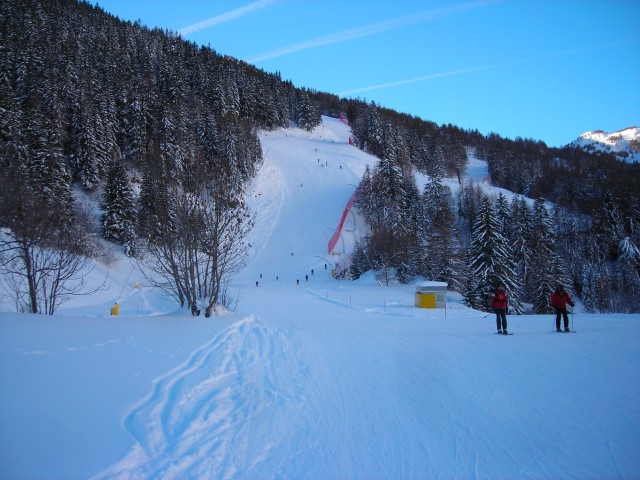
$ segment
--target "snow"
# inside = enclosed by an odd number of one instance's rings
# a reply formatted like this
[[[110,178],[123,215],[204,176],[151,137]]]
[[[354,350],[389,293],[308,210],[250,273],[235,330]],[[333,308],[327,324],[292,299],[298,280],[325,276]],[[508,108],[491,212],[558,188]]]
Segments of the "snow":
[[[587,315],[578,311],[572,319],[576,334],[552,334],[552,316],[508,316],[512,336],[494,335],[495,317],[463,307],[459,294],[447,293],[447,309],[430,310],[413,307],[415,285],[381,287],[370,274],[354,282],[332,280],[330,271],[340,256],[327,255],[327,243],[366,165],[376,160],[348,144],[349,128],[337,119],[323,118],[323,125],[310,133],[291,128],[261,135],[266,159],[248,197],[258,216],[245,269],[236,276],[231,290],[236,299],[233,310],[209,319],[191,317],[148,286],[124,256],[112,268],[96,268],[91,279],[98,284],[107,277],[108,288],[90,298],[78,297],[52,317],[11,314],[10,298],[2,297],[0,320],[0,478],[63,479],[188,478],[638,478],[640,472],[640,315]],[[347,254],[361,225],[355,214],[346,221],[342,236]],[[112,318],[108,312],[117,300],[122,314]],[[474,160],[474,174],[483,176],[482,165]]]
[[[417,287],[446,287],[448,286],[446,282],[432,281],[417,281],[416,284]]]
[[[630,127],[612,133],[608,133],[601,130],[592,131],[583,133],[579,138],[570,144],[570,146],[575,146],[583,149],[587,151],[595,151],[612,152],[618,154],[618,157],[630,162],[640,162],[640,152],[639,148],[640,138],[640,127]]]

